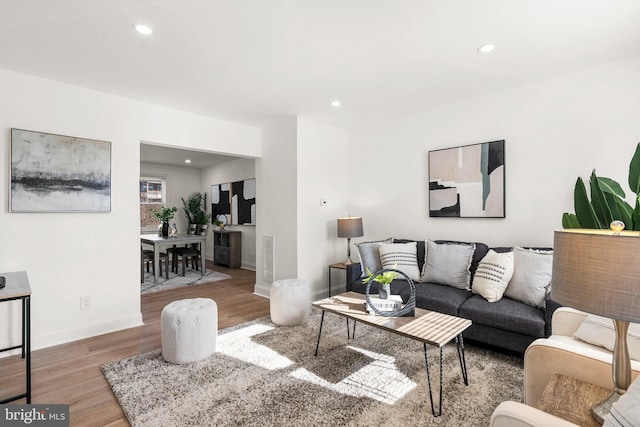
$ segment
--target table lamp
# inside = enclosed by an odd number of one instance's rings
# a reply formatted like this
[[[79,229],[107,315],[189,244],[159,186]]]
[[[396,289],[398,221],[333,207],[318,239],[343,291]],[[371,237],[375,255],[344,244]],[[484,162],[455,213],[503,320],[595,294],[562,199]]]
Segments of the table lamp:
[[[338,237],[347,238],[347,258],[344,262],[345,265],[354,263],[353,262],[350,257],[350,239],[354,237],[359,237],[363,236],[363,225],[361,217],[351,217],[351,216],[344,218],[337,218],[337,231]]]
[[[555,232],[554,241],[554,255],[552,275],[551,298],[561,304],[594,314],[614,319],[616,336],[612,367],[614,391],[606,400],[593,404],[591,409],[593,417],[601,423],[613,404],[627,389],[631,382],[631,370],[627,342],[627,333],[629,322],[640,322],[640,232],[621,231],[624,226],[620,221],[613,221],[611,230],[599,230],[571,229]]]

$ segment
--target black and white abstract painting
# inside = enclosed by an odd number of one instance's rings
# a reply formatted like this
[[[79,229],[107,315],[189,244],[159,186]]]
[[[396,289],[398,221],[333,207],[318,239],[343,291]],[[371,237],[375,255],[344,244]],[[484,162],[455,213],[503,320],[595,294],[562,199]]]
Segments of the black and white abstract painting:
[[[220,184],[212,185],[211,191],[212,224],[216,219],[226,225],[231,223],[231,206],[230,202],[231,198],[231,183]]]
[[[232,219],[232,225],[256,225],[256,179],[248,179],[242,181],[232,182],[232,197],[231,201]]]
[[[111,142],[103,141],[17,129],[11,129],[10,212],[111,212]]]
[[[429,217],[505,218],[505,140],[495,141],[439,150],[429,151]]]

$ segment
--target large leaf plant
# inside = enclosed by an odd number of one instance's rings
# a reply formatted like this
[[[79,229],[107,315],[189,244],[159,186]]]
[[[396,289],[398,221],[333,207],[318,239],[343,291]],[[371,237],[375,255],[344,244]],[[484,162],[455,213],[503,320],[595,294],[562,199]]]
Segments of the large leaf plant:
[[[597,176],[594,169],[589,180],[589,194],[581,177],[577,179],[574,190],[574,204],[575,214],[564,213],[562,219],[563,228],[609,229],[610,223],[615,220],[623,221],[627,230],[640,230],[640,142],[637,146],[629,167],[628,183],[631,190],[635,195],[633,207],[624,200],[626,196],[620,184],[613,179]]]

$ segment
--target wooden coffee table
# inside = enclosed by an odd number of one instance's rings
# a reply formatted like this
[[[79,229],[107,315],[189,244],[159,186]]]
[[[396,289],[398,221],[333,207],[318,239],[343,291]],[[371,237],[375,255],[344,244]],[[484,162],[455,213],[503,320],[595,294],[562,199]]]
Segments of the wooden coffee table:
[[[455,339],[464,383],[468,385],[464,348],[462,333],[473,323],[469,320],[441,313],[415,308],[415,317],[387,317],[370,314],[364,309],[365,295],[353,292],[348,292],[311,303],[312,305],[321,309],[322,313],[315,354],[317,357],[325,312],[329,312],[345,317],[347,321],[347,336],[352,339],[355,335],[355,323],[353,329],[353,336],[349,336],[349,319],[422,342],[423,344],[432,412],[435,417],[442,414],[442,379],[443,375],[442,352],[443,346]],[[427,354],[427,344],[439,347],[440,373],[440,389],[438,411],[437,415],[436,413],[433,400],[429,364]]]

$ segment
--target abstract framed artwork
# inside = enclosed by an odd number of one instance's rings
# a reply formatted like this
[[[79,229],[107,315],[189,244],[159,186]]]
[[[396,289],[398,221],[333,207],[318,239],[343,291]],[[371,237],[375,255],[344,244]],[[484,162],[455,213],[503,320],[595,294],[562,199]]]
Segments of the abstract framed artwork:
[[[211,190],[212,224],[214,220],[219,220],[226,225],[231,223],[231,203],[230,205],[231,196],[230,198],[231,183],[225,183],[221,184],[212,185]]]
[[[11,158],[9,211],[14,212],[111,212],[111,142],[18,129],[11,129]]]
[[[256,178],[236,182],[212,185],[211,189],[212,221],[217,219],[228,225],[256,225]]]
[[[429,151],[428,156],[429,180],[429,217],[490,218],[505,218],[505,140],[494,141],[439,150]]]

